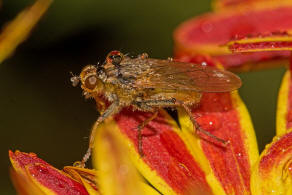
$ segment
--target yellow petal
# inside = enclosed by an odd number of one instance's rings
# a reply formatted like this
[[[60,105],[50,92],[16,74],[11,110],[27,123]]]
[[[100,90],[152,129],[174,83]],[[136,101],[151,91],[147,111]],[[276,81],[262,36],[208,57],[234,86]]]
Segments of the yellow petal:
[[[94,166],[98,169],[99,173],[97,179],[100,189],[101,194],[111,195],[122,194],[132,195],[141,194],[141,195],[150,193],[155,195],[155,190],[150,191],[145,188],[142,177],[138,173],[131,161],[128,152],[128,148],[120,135],[115,127],[114,121],[109,119],[106,123],[102,124],[98,127],[94,150]]]

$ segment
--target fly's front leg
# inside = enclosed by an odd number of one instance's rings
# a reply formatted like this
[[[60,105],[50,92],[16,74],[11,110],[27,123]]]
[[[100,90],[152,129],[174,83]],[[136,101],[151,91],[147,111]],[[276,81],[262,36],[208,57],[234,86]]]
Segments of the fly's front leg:
[[[180,101],[176,101],[176,104],[184,108],[184,109],[187,113],[189,115],[190,119],[195,127],[196,131],[200,132],[207,136],[213,140],[216,142],[214,143],[219,143],[219,145],[220,145],[224,144],[223,145],[225,148],[229,143],[229,141],[224,140],[217,137],[211,133],[201,128],[197,121],[196,121],[192,115],[192,113],[190,109],[187,105]]]
[[[96,130],[98,127],[100,123],[101,123],[107,118],[119,111],[120,107],[119,105],[119,101],[120,100],[116,99],[101,116],[97,119],[92,128],[90,135],[89,142],[89,146],[87,151],[85,155],[84,155],[82,160],[79,166],[84,167],[85,167],[85,164],[91,155],[92,149],[94,145],[94,140],[96,132]]]

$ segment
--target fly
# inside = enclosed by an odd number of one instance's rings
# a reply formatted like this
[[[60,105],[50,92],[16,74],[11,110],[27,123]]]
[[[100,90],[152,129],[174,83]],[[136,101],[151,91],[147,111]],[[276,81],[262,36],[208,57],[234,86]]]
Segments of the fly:
[[[137,138],[138,142],[138,152],[143,157],[142,138],[142,129],[152,120],[157,116],[159,109],[167,107],[182,107],[189,116],[194,126],[195,130],[206,135],[215,141],[225,145],[229,142],[219,138],[201,128],[192,115],[191,111],[191,107],[197,105],[200,101],[202,92],[229,92],[238,89],[241,85],[241,81],[239,77],[230,72],[212,67],[189,63],[177,62],[170,58],[166,60],[150,58],[144,53],[135,58],[128,57],[117,51],[112,51],[107,56],[103,64],[85,66],[79,76],[73,76],[71,79],[73,85],[77,86],[80,81],[84,96],[94,98],[99,108],[106,108],[99,97],[103,96],[110,104],[95,122],[92,129],[89,142],[89,147],[81,162],[83,167],[88,159],[89,159],[94,142],[94,138],[95,132],[99,124],[112,115],[117,113],[124,107],[131,106],[136,109],[146,112],[151,112],[154,114],[138,126]]]

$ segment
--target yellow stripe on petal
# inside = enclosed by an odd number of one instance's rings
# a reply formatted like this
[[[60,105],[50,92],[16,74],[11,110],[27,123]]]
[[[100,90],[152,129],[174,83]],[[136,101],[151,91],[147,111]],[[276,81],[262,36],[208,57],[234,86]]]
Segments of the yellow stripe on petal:
[[[236,91],[232,93],[231,92],[232,97],[233,105],[236,109],[238,112],[240,121],[241,131],[245,138],[244,141],[244,145],[246,150],[249,157],[249,160],[251,167],[255,164],[259,156],[259,154],[256,137],[251,118],[245,105],[241,99],[237,91]]]
[[[282,81],[278,96],[277,110],[276,125],[276,131],[277,135],[282,135],[286,132],[288,128],[291,128],[291,124],[288,121],[288,113],[292,112],[289,105],[289,96],[290,96],[292,95],[290,91],[291,91],[291,86],[290,71],[287,71],[284,76],[282,80]],[[290,99],[292,98],[291,96],[290,98]]]
[[[251,179],[251,188],[253,194],[259,194],[263,195],[278,194],[288,195],[292,194],[292,133],[291,131],[283,135],[275,137],[270,145],[268,145],[262,153],[258,162],[254,168]]]
[[[231,41],[226,44],[226,45],[232,52],[236,53],[253,52],[274,51],[291,51],[292,49],[292,36],[290,35],[286,32],[269,32],[267,35],[262,33],[257,34],[253,35],[250,35],[241,39]]]

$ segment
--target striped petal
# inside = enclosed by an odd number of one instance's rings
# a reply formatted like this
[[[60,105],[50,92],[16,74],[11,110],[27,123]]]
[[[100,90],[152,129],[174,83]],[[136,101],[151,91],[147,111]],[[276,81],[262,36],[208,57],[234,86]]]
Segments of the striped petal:
[[[253,52],[270,51],[291,51],[292,49],[292,36],[286,32],[275,32],[271,33],[253,35],[250,35],[247,37],[231,41],[230,42],[226,44],[231,51],[235,53]]]
[[[125,108],[120,113],[115,116],[113,121],[106,123],[103,128],[121,133],[120,134],[123,138],[122,140],[126,142],[129,147],[130,156],[136,167],[146,180],[152,184],[155,188],[163,194],[213,194],[213,193],[206,179],[207,176],[196,160],[191,152],[191,148],[186,144],[187,141],[173,120],[167,114],[162,111],[157,118],[144,127],[142,133],[143,137],[142,140],[143,144],[142,145],[144,155],[142,158],[140,155],[137,148],[138,143],[137,136],[137,128],[140,123],[150,117],[151,113],[140,112]],[[100,155],[109,154],[113,152],[105,151],[103,153],[99,152]],[[214,177],[214,183],[219,183]],[[105,158],[100,157],[100,161]],[[101,145],[101,141],[96,141],[99,142]],[[120,158],[119,156],[115,158]],[[218,188],[220,191],[220,186]]]
[[[274,2],[273,4],[258,5],[248,9],[230,9],[220,12],[210,13],[197,17],[185,22],[177,28],[174,34],[175,48],[175,57],[181,61],[187,55],[190,59],[187,61],[191,61],[198,55],[207,54],[221,62],[226,69],[245,71],[252,69],[287,64],[290,52],[286,51],[265,51],[254,53],[243,54],[239,53],[231,53],[228,48],[223,46],[225,44],[229,41],[235,38],[244,38],[251,34],[259,34],[269,32],[285,31],[288,32],[292,29],[292,2],[283,4]]]
[[[80,195],[84,194],[84,195],[88,194],[84,186],[74,180],[62,171],[56,169],[32,153],[25,153],[17,151],[15,152],[9,151],[10,159],[14,169],[13,174],[13,178],[17,179],[15,182],[20,194],[54,194],[71,195],[76,194]]]
[[[265,148],[260,157],[260,159],[256,165],[252,175],[251,182],[251,186],[253,194],[259,194],[263,195],[270,194],[292,194],[292,135],[291,131],[283,135],[274,138],[272,143]]]
[[[220,194],[250,194],[250,180],[251,168],[255,163],[258,158],[258,152],[254,130],[248,113],[236,91],[232,93],[208,93],[204,94],[200,103],[199,108],[194,108],[192,113],[194,117],[203,129],[222,139],[230,141],[230,144],[225,148],[212,143],[207,137],[206,141],[198,136],[190,136],[191,143],[197,143],[199,146],[192,148],[198,148],[195,155],[200,156],[205,156],[206,160],[200,162],[211,169],[210,173],[219,181],[225,193]],[[184,132],[188,132],[194,134],[193,126],[189,118],[184,112],[180,111],[179,116],[180,123]]]

